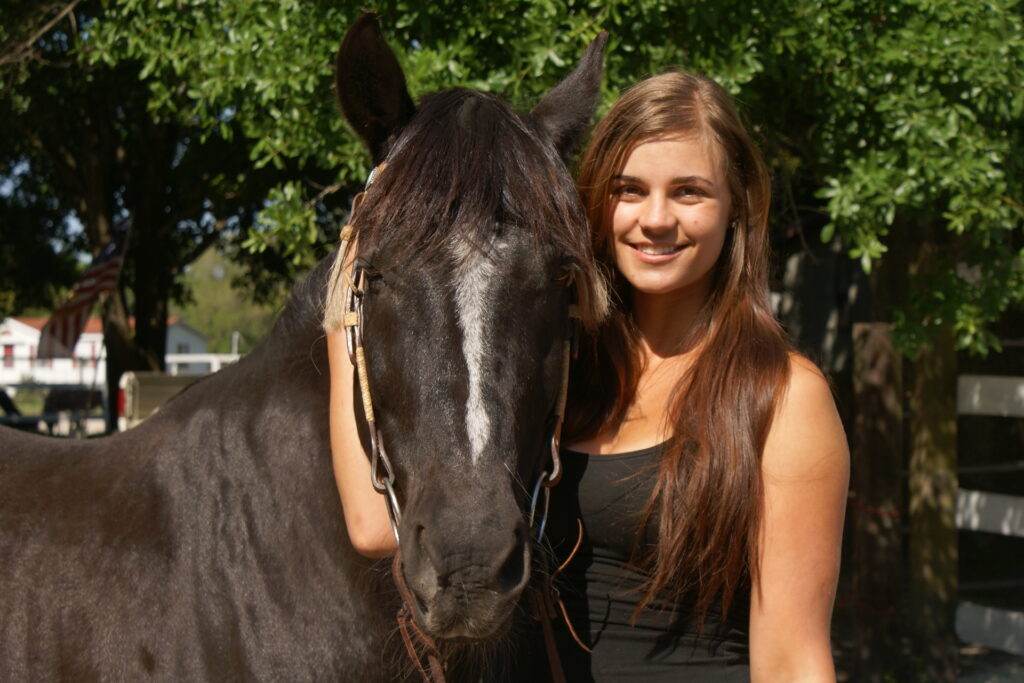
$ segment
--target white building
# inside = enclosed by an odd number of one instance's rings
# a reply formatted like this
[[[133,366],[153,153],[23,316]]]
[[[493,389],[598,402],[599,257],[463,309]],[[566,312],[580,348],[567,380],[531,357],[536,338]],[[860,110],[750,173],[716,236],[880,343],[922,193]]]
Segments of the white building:
[[[106,378],[106,350],[103,343],[102,325],[100,317],[90,318],[74,349],[72,358],[40,359],[36,355],[41,331],[47,319],[42,317],[19,317],[0,320],[0,385],[14,385],[27,383],[51,385],[78,385],[104,387]],[[220,368],[204,362],[207,346],[207,337],[179,319],[172,318],[168,320],[166,362],[171,373],[207,372]]]

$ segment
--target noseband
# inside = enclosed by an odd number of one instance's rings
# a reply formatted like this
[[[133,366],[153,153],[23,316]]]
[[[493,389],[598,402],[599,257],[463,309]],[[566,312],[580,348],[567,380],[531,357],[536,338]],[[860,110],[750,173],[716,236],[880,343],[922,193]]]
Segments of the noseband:
[[[396,543],[400,543],[399,530],[401,519],[401,508],[395,489],[395,472],[384,446],[383,435],[377,428],[365,355],[365,341],[362,330],[363,306],[366,296],[366,269],[353,263],[351,276],[344,266],[356,229],[351,221],[342,228],[339,247],[344,281],[343,301],[344,305],[343,321],[347,351],[354,366],[363,409],[364,418],[370,438],[370,447],[371,483],[375,490],[385,496],[389,518]],[[549,505],[551,487],[558,483],[562,472],[559,450],[560,433],[565,413],[571,359],[575,356],[578,347],[580,314],[577,304],[570,304],[568,310],[569,330],[563,343],[562,362],[562,375],[559,393],[551,418],[550,453],[551,464],[550,471],[543,467],[532,489],[529,510],[529,522],[538,542],[543,538]],[[371,172],[363,192],[358,194],[353,202],[353,219],[364,195],[386,163],[382,163]],[[538,501],[543,490],[543,500],[541,515],[537,516]],[[566,285],[572,287],[572,271],[570,270]]]

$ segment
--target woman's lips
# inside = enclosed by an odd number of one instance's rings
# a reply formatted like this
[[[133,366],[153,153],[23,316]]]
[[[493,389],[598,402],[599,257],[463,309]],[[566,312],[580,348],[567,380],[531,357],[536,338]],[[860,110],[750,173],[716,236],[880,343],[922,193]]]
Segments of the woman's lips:
[[[648,263],[660,263],[671,260],[683,250],[687,245],[680,245],[674,244],[666,245],[644,244],[629,244],[639,260]]]

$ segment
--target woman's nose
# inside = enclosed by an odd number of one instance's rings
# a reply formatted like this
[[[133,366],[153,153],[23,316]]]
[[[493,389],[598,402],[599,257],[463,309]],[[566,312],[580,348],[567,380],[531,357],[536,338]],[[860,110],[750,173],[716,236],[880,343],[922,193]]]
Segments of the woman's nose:
[[[676,221],[669,208],[666,198],[651,194],[647,198],[639,219],[640,227],[645,230],[656,231],[661,231],[674,228]]]

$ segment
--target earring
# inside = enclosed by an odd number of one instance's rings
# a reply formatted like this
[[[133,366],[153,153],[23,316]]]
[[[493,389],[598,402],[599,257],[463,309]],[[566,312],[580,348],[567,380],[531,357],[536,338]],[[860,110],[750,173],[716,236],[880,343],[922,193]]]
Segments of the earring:
[[[736,229],[738,225],[738,219],[734,219],[730,222],[729,227],[731,229]]]

